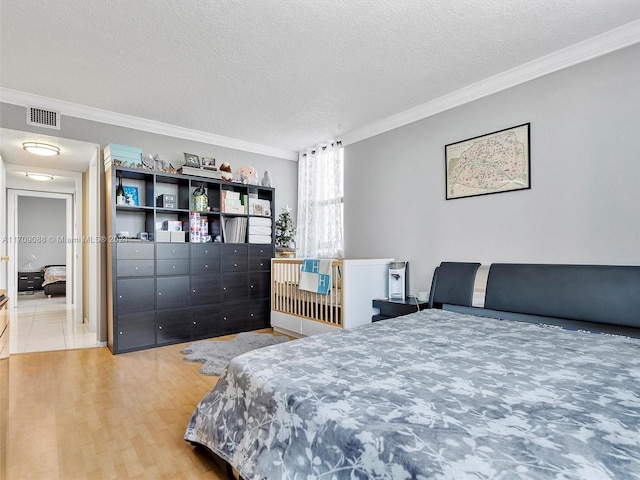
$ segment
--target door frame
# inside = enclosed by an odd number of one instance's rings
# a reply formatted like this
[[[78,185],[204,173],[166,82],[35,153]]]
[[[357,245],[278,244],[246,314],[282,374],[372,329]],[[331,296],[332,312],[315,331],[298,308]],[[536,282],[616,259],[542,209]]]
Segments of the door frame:
[[[76,269],[74,273],[75,289],[73,297],[76,302],[76,320],[80,322],[86,317],[88,330],[96,333],[98,343],[106,346],[107,332],[107,324],[104,295],[100,293],[104,287],[104,281],[101,277],[105,268],[104,259],[105,240],[103,235],[103,180],[100,144],[95,144],[88,169],[84,172],[53,169],[31,168],[32,171],[74,178],[74,182],[72,187],[54,187],[40,184],[37,193],[46,191],[57,193],[68,193],[74,195],[74,216],[76,239],[74,256]],[[0,266],[0,270],[9,270],[16,272],[16,276],[8,275],[5,280],[5,288],[14,298],[17,290],[17,259],[10,257],[9,262],[2,262],[7,266]],[[30,185],[24,182],[17,182],[6,177],[5,189],[30,190]],[[1,206],[0,221],[4,215],[5,221],[1,224],[6,228],[8,224],[8,204],[4,203],[5,207]],[[24,167],[15,164],[5,163],[5,172],[23,171]],[[83,247],[87,247],[88,256],[83,259]],[[83,289],[87,289],[87,297],[83,293]]]
[[[96,145],[95,151],[90,162],[89,168],[86,173],[88,178],[87,194],[79,198],[79,203],[86,206],[88,215],[87,224],[82,228],[87,230],[89,238],[88,247],[88,263],[82,277],[88,289],[87,294],[88,303],[87,308],[87,324],[89,331],[95,332],[97,341],[103,343],[106,347],[106,337],[101,340],[102,330],[106,331],[106,323],[103,329],[104,319],[100,316],[101,308],[101,300],[100,291],[103,281],[100,274],[101,270],[101,248],[104,243],[104,237],[100,236],[101,231],[100,224],[101,215],[100,208],[102,197],[102,191],[100,179],[100,146]]]
[[[65,235],[69,240],[66,244],[65,254],[67,269],[67,284],[66,301],[67,305],[76,304],[74,320],[78,323],[82,323],[82,264],[81,245],[76,239],[82,239],[78,226],[82,224],[82,206],[78,197],[82,198],[82,174],[78,174],[75,193],[65,193],[49,192],[44,190],[38,191],[7,188],[7,238],[18,238],[18,218],[17,213],[18,197],[22,196],[31,197],[65,199],[66,216]],[[17,308],[18,288],[17,282],[18,274],[18,246],[16,242],[11,242],[7,246],[10,252],[9,257],[13,260],[9,262],[7,283],[10,295],[17,300],[12,305]],[[78,191],[78,183],[80,183],[80,191]]]
[[[6,209],[0,207],[0,257],[8,256],[9,253],[6,240],[7,240],[7,230],[6,232],[7,221],[6,217],[7,213]],[[6,170],[1,154],[0,156],[0,198],[6,206],[7,195],[6,190]],[[8,262],[0,260],[0,289],[7,289],[7,295],[11,298],[10,292],[7,281],[8,277],[8,266],[10,262],[10,257]]]

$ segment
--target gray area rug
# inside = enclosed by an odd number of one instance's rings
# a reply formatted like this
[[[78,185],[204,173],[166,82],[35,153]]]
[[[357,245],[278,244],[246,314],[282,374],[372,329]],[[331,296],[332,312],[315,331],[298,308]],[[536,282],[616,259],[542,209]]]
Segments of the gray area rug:
[[[201,374],[215,376],[221,374],[223,369],[232,358],[252,350],[288,341],[288,337],[284,336],[276,336],[269,334],[247,332],[237,334],[233,339],[225,341],[197,341],[180,352],[189,355],[183,360],[194,362],[200,362],[205,363],[200,369]]]

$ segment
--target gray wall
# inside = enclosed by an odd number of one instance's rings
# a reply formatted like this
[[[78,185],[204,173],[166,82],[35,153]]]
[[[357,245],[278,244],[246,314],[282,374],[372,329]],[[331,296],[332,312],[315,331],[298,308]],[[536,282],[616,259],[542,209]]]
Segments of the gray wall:
[[[19,271],[28,271],[27,265],[31,262],[33,272],[40,270],[46,265],[66,265],[66,242],[36,241],[45,237],[66,237],[66,203],[64,199],[24,196],[18,196],[18,235],[24,239],[18,245],[18,262],[17,266]],[[33,260],[31,255],[35,256],[37,260]]]
[[[1,103],[2,113],[0,120],[0,127],[44,134],[100,144],[102,150],[108,143],[113,143],[141,148],[144,153],[162,155],[176,167],[184,163],[183,152],[195,154],[201,156],[216,158],[216,165],[228,160],[234,170],[243,165],[251,165],[255,167],[261,180],[264,170],[270,170],[276,192],[276,200],[275,213],[287,204],[295,208],[297,204],[297,162],[198,142],[90,121],[62,115],[60,131],[30,126],[25,123],[25,107]],[[6,157],[4,162],[11,162]]]
[[[100,144],[102,151],[108,143],[114,143],[138,147],[145,153],[162,155],[177,167],[183,162],[183,153],[188,152],[196,155],[216,158],[218,166],[222,161],[228,161],[234,169],[247,164],[254,165],[261,179],[264,170],[270,170],[276,192],[276,199],[274,213],[278,214],[286,204],[296,209],[297,203],[297,162],[183,139],[140,131],[62,115],[60,131],[26,125],[25,107],[1,103],[0,127]],[[98,341],[106,341],[107,331],[106,314],[106,281],[101,284],[101,298]],[[100,254],[100,270],[106,279],[106,245],[103,244]],[[100,215],[100,227],[102,234],[106,231],[104,202],[103,200]],[[104,183],[104,172],[101,168],[100,181]],[[96,195],[94,191],[87,195]],[[0,208],[4,208],[4,204],[0,204]],[[5,162],[11,162],[6,157]]]
[[[345,152],[345,247],[347,257],[392,257],[410,261],[410,282],[412,294],[429,288],[434,267],[442,261],[517,262],[609,264],[640,264],[640,45],[635,45],[456,108],[346,147]],[[445,201],[444,145],[527,122],[531,122],[531,190],[527,190]]]

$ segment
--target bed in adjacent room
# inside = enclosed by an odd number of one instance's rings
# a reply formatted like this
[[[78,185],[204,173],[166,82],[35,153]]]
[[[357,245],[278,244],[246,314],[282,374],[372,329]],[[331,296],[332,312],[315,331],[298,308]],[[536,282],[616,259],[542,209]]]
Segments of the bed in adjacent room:
[[[465,313],[436,308],[351,329],[310,337],[251,352],[232,360],[216,385],[196,407],[184,439],[202,445],[235,467],[243,478],[630,478],[640,478],[640,323],[640,267],[492,265],[488,275],[485,308],[462,307]]]
[[[44,294],[49,296],[56,295],[66,295],[66,265],[48,265],[43,267],[44,277],[44,281],[42,285],[44,288]]]

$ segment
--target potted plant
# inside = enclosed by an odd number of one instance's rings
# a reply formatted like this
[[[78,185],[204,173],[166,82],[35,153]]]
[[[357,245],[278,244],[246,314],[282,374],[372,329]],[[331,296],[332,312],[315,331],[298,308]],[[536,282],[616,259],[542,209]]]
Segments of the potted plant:
[[[291,208],[287,207],[283,208],[276,222],[275,227],[276,257],[291,258],[295,256],[294,240],[295,232],[295,226],[290,213]]]

